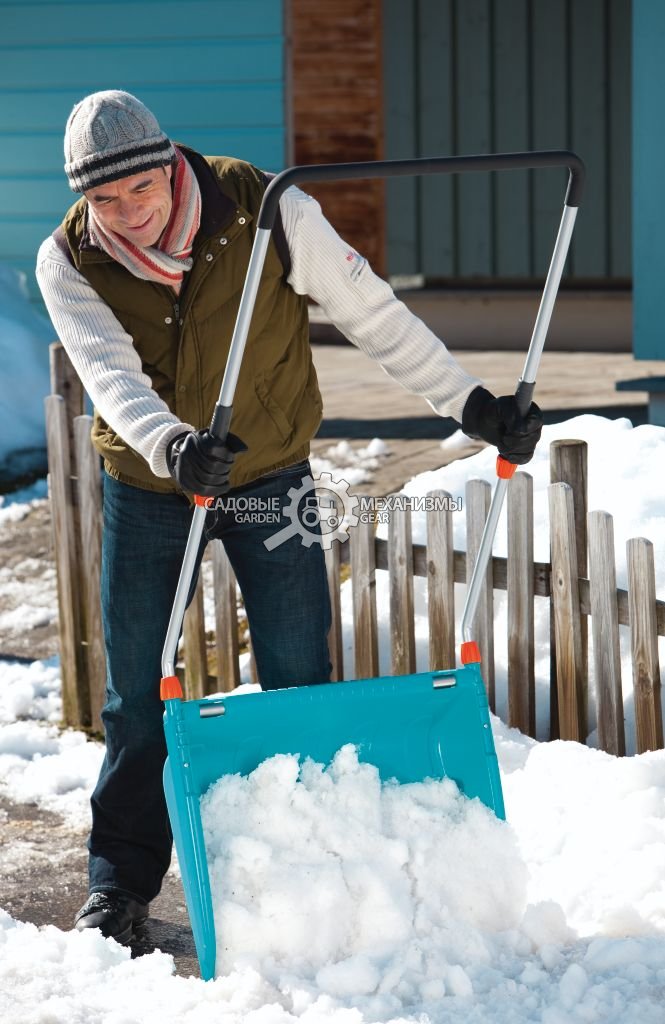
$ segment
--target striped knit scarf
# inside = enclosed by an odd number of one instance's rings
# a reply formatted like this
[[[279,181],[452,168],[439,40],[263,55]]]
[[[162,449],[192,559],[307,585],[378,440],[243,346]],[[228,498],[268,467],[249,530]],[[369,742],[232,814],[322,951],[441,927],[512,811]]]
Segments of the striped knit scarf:
[[[145,247],[137,246],[116,232],[107,232],[99,223],[90,204],[88,205],[90,234],[93,241],[110,256],[124,266],[136,277],[169,285],[179,290],[185,272],[191,269],[193,263],[191,255],[193,241],[200,225],[201,211],[201,197],[199,185],[190,165],[180,150],[176,147],[176,164],[172,181],[173,203],[170,217],[165,229],[156,245]]]

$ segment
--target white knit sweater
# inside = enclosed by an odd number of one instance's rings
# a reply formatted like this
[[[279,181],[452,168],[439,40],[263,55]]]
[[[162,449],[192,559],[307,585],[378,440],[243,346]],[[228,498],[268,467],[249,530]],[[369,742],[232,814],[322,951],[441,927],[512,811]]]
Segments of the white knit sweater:
[[[280,209],[292,262],[288,283],[298,294],[306,295],[319,304],[332,323],[354,344],[382,366],[391,377],[409,391],[422,396],[440,416],[450,416],[460,421],[467,396],[481,381],[467,374],[435,335],[397,299],[388,284],[374,274],[366,260],[341,239],[323,215],[318,202],[293,186],[282,195]],[[154,391],[129,336],[110,309],[49,237],[41,244],[37,261],[37,278],[54,327],[96,409],[124,441],[144,457],[157,477],[169,476],[165,456],[167,444],[184,426]]]

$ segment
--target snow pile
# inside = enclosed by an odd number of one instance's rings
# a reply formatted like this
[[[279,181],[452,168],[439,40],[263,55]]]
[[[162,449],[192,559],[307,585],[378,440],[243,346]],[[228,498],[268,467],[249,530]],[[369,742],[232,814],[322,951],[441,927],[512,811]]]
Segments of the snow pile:
[[[471,985],[460,962],[488,964],[492,957],[491,934],[517,927],[525,904],[526,876],[511,830],[478,801],[465,800],[451,781],[382,786],[375,766],[359,763],[354,747],[343,747],[328,768],[307,760],[300,771],[297,757],[281,754],[263,763],[249,777],[231,776],[220,780],[202,800],[218,940],[217,973],[226,973],[238,964],[251,966],[276,983],[291,973],[305,986],[348,1001],[371,1016],[391,1014],[431,996],[470,994]]]
[[[0,662],[0,793],[18,803],[34,803],[48,810],[58,812],[74,825],[86,825],[89,821],[89,795],[96,781],[103,756],[103,744],[88,741],[83,733],[73,730],[60,731],[55,723],[61,718],[60,671],[56,664],[39,662],[24,664],[13,662]]]
[[[348,441],[341,441],[327,449],[323,456],[309,456],[314,480],[324,472],[332,472],[336,480],[342,479],[352,485],[356,485],[367,482],[371,476],[371,472],[379,468],[383,459],[390,454],[390,450],[384,441],[376,437],[365,447],[354,449]]]
[[[424,1021],[622,1021],[655,1020],[658,987],[665,982],[665,751],[630,759],[616,759],[573,743],[538,744],[494,721],[510,825],[500,822],[480,802],[463,799],[451,781],[381,786],[375,768],[359,762],[352,747],[343,748],[328,768],[284,754],[270,759],[248,777],[229,776],[210,788],[202,803],[218,941],[218,975],[250,968],[290,1000],[289,1011],[312,1009],[328,999],[332,1009],[353,1008],[367,1021],[410,1020],[425,1013]]]
[[[510,771],[506,754],[506,738],[497,739],[507,817],[518,838],[521,853],[529,867],[529,901],[554,900],[561,907],[570,926],[582,935],[637,936],[665,933],[665,751],[651,752],[626,760],[572,742],[529,743],[514,730],[520,741],[520,750],[527,757],[520,768]],[[498,734],[510,732],[494,718],[493,727]]]
[[[47,662],[36,661],[28,664],[13,662],[0,663],[0,724],[11,723],[23,719],[38,721],[58,722],[60,718],[62,705],[61,694],[60,669],[55,660]]]
[[[0,726],[0,770],[2,792],[18,803],[37,803],[45,809],[58,812],[75,824],[89,819],[89,794],[98,776],[103,754],[102,745],[88,742],[84,734],[71,730],[60,732],[55,725],[47,728],[29,721]]]
[[[50,392],[48,346],[55,338],[49,322],[36,313],[29,301],[25,277],[6,264],[0,264],[0,365],[2,369],[2,390],[0,396],[0,476],[8,479],[44,462],[45,439],[44,398]]]

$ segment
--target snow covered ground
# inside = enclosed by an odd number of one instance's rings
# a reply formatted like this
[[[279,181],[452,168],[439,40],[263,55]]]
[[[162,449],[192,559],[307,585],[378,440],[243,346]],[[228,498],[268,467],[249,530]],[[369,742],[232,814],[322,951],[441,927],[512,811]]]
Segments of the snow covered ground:
[[[352,748],[344,748],[331,766],[304,765],[285,754],[264,763],[250,777],[222,779],[206,796],[203,804],[219,935],[219,976],[212,982],[173,976],[173,957],[160,951],[131,961],[129,950],[99,936],[31,926],[0,912],[0,1019],[8,1024],[289,1024],[412,1024],[540,1022],[544,1024],[662,1024],[665,1014],[665,751],[621,759],[574,743],[545,743],[526,738],[494,717],[493,725],[509,822],[499,822],[479,802],[464,800],[446,780],[402,787],[380,786],[372,767],[358,763]],[[79,823],[87,822],[87,800],[101,760],[101,746],[72,731],[58,730],[59,686],[57,663],[0,663],[0,791],[18,801],[34,801]],[[534,475],[537,537],[546,536],[547,442],[563,435],[590,439],[589,508],[604,508],[615,516],[620,587],[624,540],[644,534],[655,543],[659,597],[665,591],[665,524],[662,515],[665,479],[651,467],[664,464],[665,430],[587,416],[544,431],[544,442],[529,470]],[[439,486],[461,495],[467,478],[492,472],[493,454],[486,452],[414,480],[404,490],[417,495]],[[387,661],[387,596],[382,581],[378,588],[383,662]]]

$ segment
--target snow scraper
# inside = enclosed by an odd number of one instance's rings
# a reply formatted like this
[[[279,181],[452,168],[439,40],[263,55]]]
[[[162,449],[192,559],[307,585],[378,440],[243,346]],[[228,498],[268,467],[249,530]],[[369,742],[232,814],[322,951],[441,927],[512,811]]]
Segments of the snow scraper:
[[[248,774],[265,759],[278,753],[290,753],[328,764],[341,745],[355,743],[360,758],[377,766],[381,777],[404,783],[449,777],[467,797],[478,797],[501,818],[505,817],[499,773],[477,645],[472,638],[472,625],[505,492],[516,467],[498,457],[498,478],[474,570],[468,588],[462,623],[461,667],[402,676],[319,684],[236,696],[185,701],[175,670],[178,643],[206,513],[204,498],[196,498],[192,523],[163,652],[161,692],[168,755],[164,769],[165,792],[202,979],[214,977],[216,954],[214,918],[199,801],[210,785],[228,773]],[[584,181],[584,165],[573,152],[552,151],[291,167],[274,177],[265,193],[221,389],[210,428],[217,437],[225,438],[229,430],[236,384],[268,244],[282,193],[294,183],[395,176],[554,167],[568,167],[569,178],[562,218],[523,372],[515,394],[524,413],[531,403],[537,370],[567,254]]]

